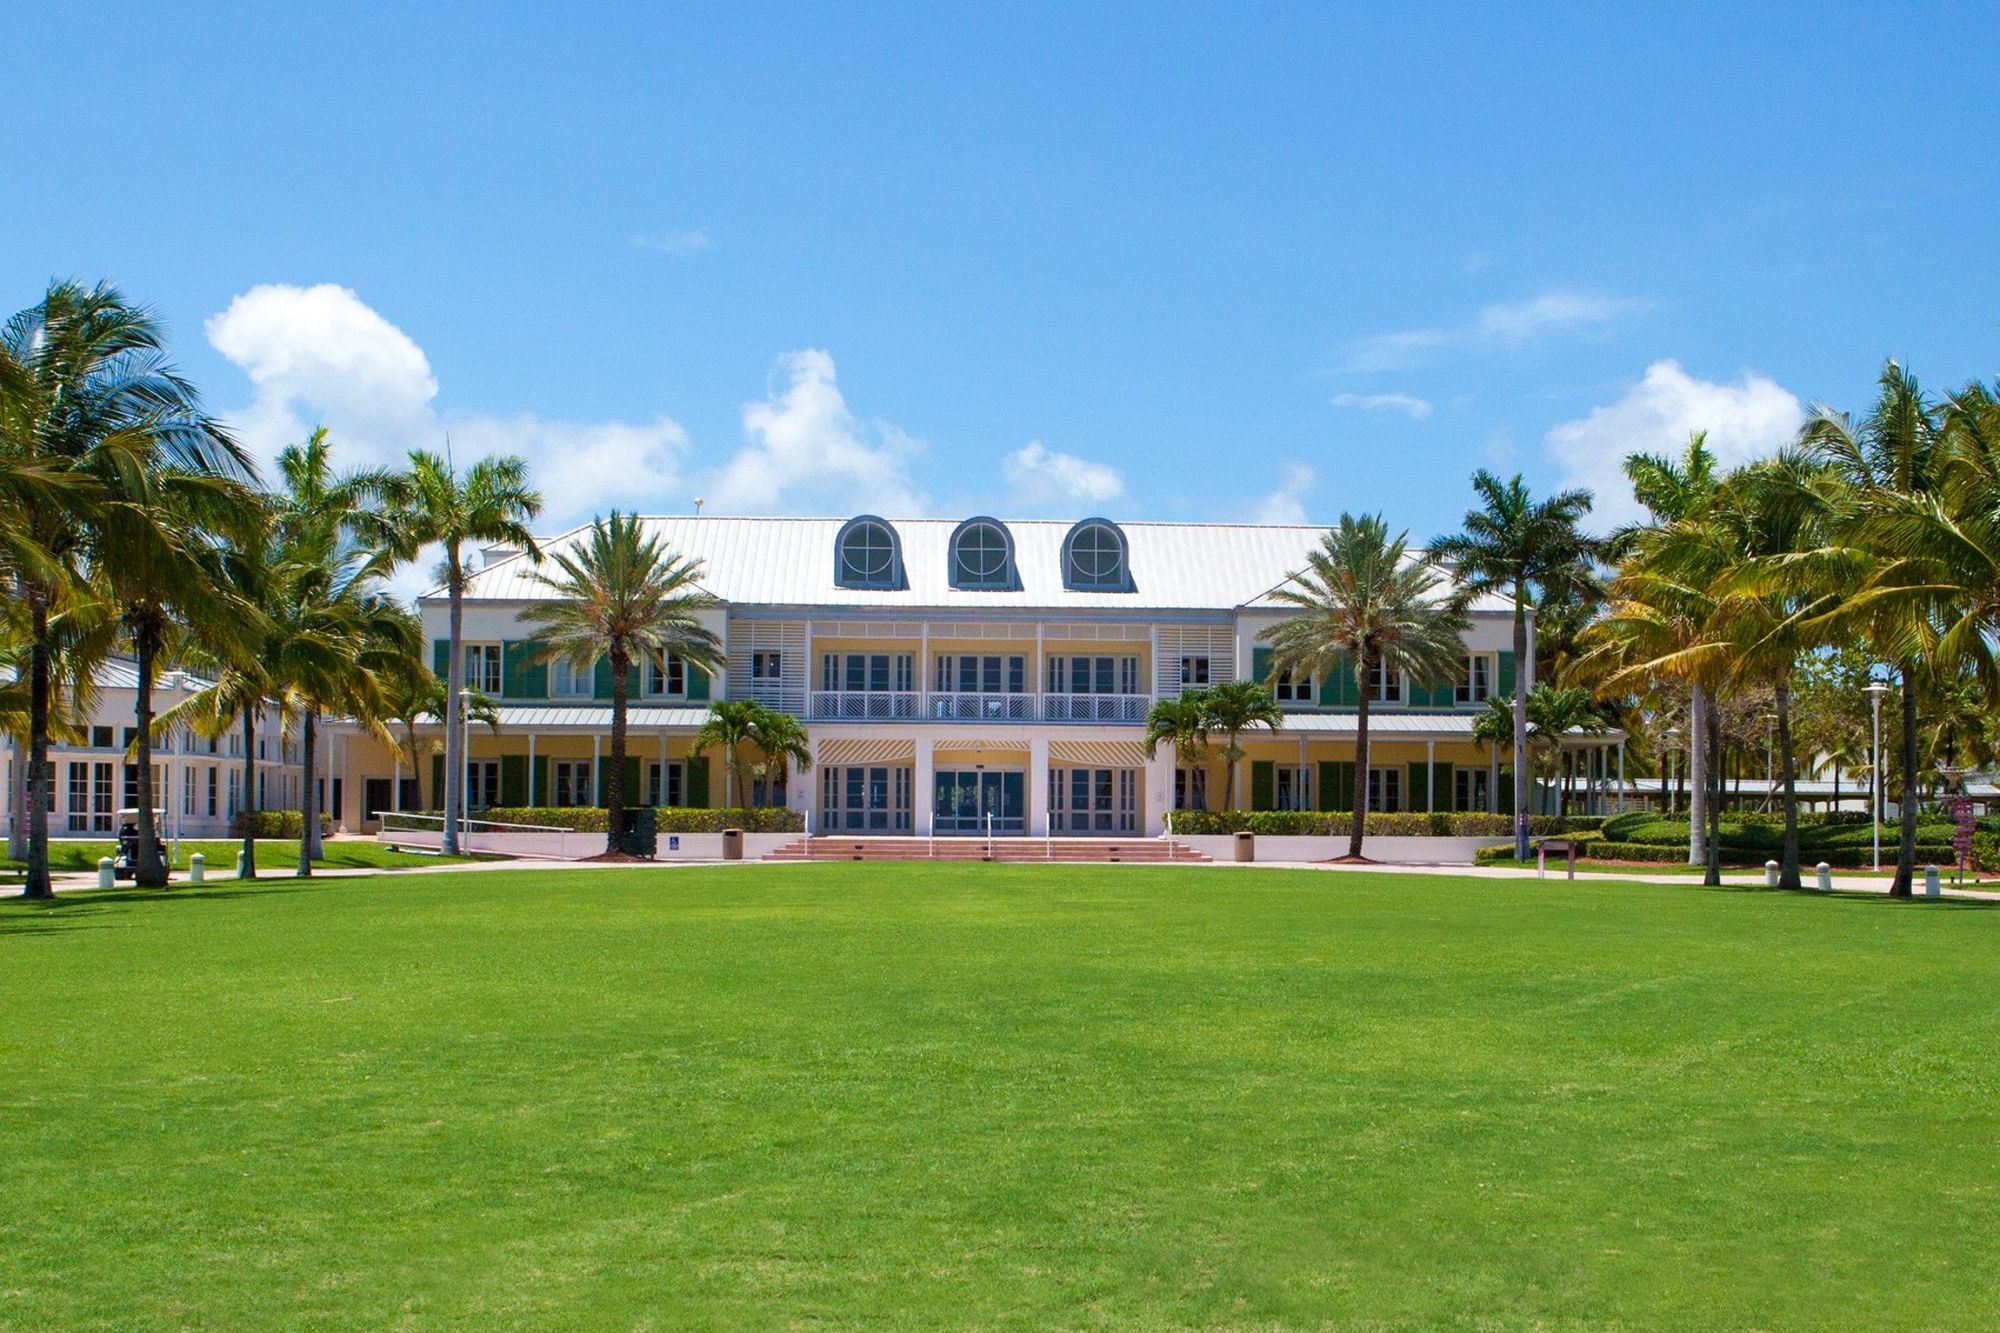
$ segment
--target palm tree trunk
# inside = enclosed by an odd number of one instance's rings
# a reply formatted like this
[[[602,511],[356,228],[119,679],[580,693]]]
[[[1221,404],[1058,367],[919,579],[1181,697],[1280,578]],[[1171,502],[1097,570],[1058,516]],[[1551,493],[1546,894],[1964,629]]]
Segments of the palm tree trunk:
[[[137,843],[135,865],[135,886],[145,888],[165,888],[169,882],[167,868],[158,852],[158,834],[153,815],[155,795],[153,788],[151,727],[153,711],[152,691],[159,636],[158,626],[143,619],[133,633],[136,668],[135,713],[136,732],[134,757],[137,765]]]
[[[1713,775],[1714,788],[1707,803],[1708,829],[1706,848],[1704,885],[1714,887],[1720,887],[1720,825],[1722,774],[1721,753],[1722,745],[1719,710],[1709,708],[1707,718],[1710,753],[1710,770]]]
[[[10,736],[11,768],[14,780],[10,785],[8,857],[12,860],[26,862],[28,844],[27,825],[29,774],[26,747],[19,736]]]
[[[302,716],[302,787],[300,803],[301,823],[297,866],[295,872],[296,877],[308,877],[312,874],[313,848],[312,830],[318,819],[315,786],[314,750],[316,741],[315,710],[308,708]]]
[[[1687,773],[1690,838],[1687,864],[1693,866],[1706,864],[1706,818],[1708,795],[1707,763],[1708,731],[1708,701],[1704,687],[1695,683],[1691,692]]]
[[[1518,582],[1514,590],[1515,614],[1513,632],[1513,647],[1516,665],[1516,677],[1513,704],[1513,745],[1515,853],[1517,860],[1524,861],[1529,858],[1529,845],[1527,811],[1528,787],[1533,779],[1527,763],[1527,706],[1528,676],[1534,667],[1529,658],[1526,610],[1528,589]]]
[[[1364,656],[1360,674],[1363,688],[1358,691],[1355,776],[1353,787],[1353,809],[1350,827],[1350,844],[1347,855],[1351,859],[1361,859],[1365,832],[1368,800],[1370,747],[1369,736],[1370,691],[1366,686],[1374,675],[1375,663]]]
[[[1236,732],[1230,731],[1229,740],[1224,752],[1225,764],[1225,811],[1232,811],[1236,810],[1236,786],[1237,770],[1241,755]]]
[[[1780,887],[1795,890],[1802,888],[1798,824],[1798,809],[1793,748],[1789,717],[1790,689],[1788,676],[1779,679],[1775,687],[1776,726],[1782,771],[1784,828],[1781,854]]]
[[[51,652],[46,591],[38,588],[31,593],[32,617],[30,656],[29,845],[23,892],[24,898],[50,900],[54,897],[48,859],[49,847],[48,811],[52,795],[52,774],[48,758],[51,679]]]
[[[1899,804],[1899,842],[1896,871],[1890,890],[1891,897],[1913,897],[1916,852],[1917,808],[1916,794],[1919,757],[1918,714],[1914,664],[1904,663],[1901,669],[1902,680],[1901,797]]]
[[[321,799],[319,787],[311,783],[314,816],[304,824],[305,836],[313,861],[325,860],[323,828],[328,804]],[[317,762],[314,750],[317,741],[319,716],[316,708],[307,715],[304,732],[308,761],[307,774],[309,779],[317,770]],[[320,776],[325,781],[330,798],[331,776],[330,772]]]
[[[447,552],[447,572],[449,601],[448,654],[446,666],[444,799],[441,853],[456,856],[460,852],[459,821],[464,802],[464,732],[460,715],[464,676],[462,641],[463,597],[458,550],[454,544]]]
[[[242,821],[242,854],[243,866],[242,879],[256,879],[256,833],[253,803],[256,773],[255,742],[255,709],[246,705],[243,714],[244,751],[243,766],[243,788],[238,814]]]
[[[627,712],[630,659],[622,644],[614,643],[609,655],[612,695],[612,717],[609,770],[603,782],[606,811],[607,835],[606,852],[616,852],[619,848],[625,804],[624,775],[627,732]]]

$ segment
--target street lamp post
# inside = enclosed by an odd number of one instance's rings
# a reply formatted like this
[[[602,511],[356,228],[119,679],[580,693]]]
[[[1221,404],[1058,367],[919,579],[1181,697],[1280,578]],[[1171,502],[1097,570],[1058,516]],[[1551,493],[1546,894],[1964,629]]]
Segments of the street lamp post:
[[[1878,874],[1881,868],[1880,837],[1883,787],[1881,769],[1880,716],[1882,699],[1889,687],[1882,681],[1873,680],[1864,690],[1870,697],[1872,716],[1871,749],[1871,812],[1873,857],[1874,869]]]

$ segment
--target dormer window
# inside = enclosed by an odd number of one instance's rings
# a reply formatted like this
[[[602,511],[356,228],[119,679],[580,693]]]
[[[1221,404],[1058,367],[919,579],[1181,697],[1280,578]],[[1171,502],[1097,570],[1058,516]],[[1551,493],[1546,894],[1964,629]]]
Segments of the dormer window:
[[[1092,518],[1081,521],[1072,528],[1063,543],[1062,565],[1065,588],[1077,591],[1132,591],[1125,538],[1121,530],[1108,520]]]
[[[1014,564],[1012,539],[1008,531],[998,520],[983,517],[965,520],[954,532],[949,545],[949,582],[953,588],[980,590],[1011,590],[1019,587]]]
[[[842,527],[836,539],[835,583],[842,588],[889,590],[906,586],[899,539],[894,529],[886,520],[870,515],[853,518]]]

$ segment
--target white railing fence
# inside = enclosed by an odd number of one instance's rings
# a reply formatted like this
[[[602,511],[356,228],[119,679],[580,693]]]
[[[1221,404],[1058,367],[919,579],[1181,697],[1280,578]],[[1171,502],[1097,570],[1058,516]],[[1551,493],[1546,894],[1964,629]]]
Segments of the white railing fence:
[[[460,847],[462,851],[575,860],[602,852],[606,835],[601,831],[585,832],[554,826],[507,823],[472,818],[460,822]],[[444,816],[423,813],[382,811],[376,841],[401,847],[440,850],[443,840]]]

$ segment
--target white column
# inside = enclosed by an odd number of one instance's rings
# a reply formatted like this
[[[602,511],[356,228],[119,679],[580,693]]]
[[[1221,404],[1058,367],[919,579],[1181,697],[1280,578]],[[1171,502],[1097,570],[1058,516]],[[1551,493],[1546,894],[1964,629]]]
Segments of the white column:
[[[1047,837],[1050,831],[1049,808],[1049,743],[1045,736],[1037,736],[1030,739],[1027,782],[1028,792],[1028,835],[1036,837]]]
[[[602,799],[602,793],[599,789],[602,780],[600,750],[600,734],[592,731],[592,761],[591,776],[593,805]]]
[[[1177,756],[1171,745],[1160,745],[1152,759],[1147,761],[1143,769],[1142,818],[1142,829],[1148,836],[1156,836],[1165,832],[1167,812],[1171,809]]]
[[[809,617],[804,623],[804,681],[803,718],[810,720],[812,716],[812,702],[811,697],[818,684],[818,669],[813,650],[813,622]]]
[[[928,737],[917,737],[914,744],[913,787],[913,832],[918,836],[930,836],[934,828],[935,784],[934,779],[934,742]]]
[[[1436,792],[1435,741],[1426,741],[1426,765],[1427,811],[1434,813],[1436,809]]]
[[[391,810],[400,812],[401,808],[400,800],[401,784],[400,747],[394,748],[391,806]]]
[[[538,803],[538,793],[536,785],[536,735],[530,731],[527,736],[528,747],[527,756],[527,804],[534,808]]]
[[[1624,742],[1621,738],[1617,745],[1617,765],[1618,793],[1616,801],[1616,811],[1620,814],[1624,813],[1624,807],[1626,787],[1625,760],[1625,747]]]
[[[1306,800],[1308,791],[1307,774],[1307,742],[1303,733],[1298,740],[1297,769],[1294,783],[1295,801],[1301,809],[1310,809],[1318,806],[1318,800]]]

